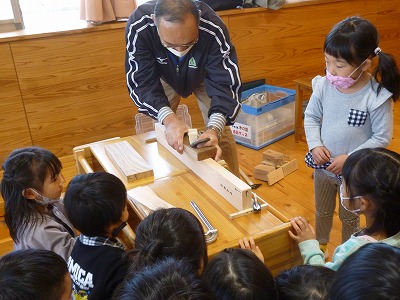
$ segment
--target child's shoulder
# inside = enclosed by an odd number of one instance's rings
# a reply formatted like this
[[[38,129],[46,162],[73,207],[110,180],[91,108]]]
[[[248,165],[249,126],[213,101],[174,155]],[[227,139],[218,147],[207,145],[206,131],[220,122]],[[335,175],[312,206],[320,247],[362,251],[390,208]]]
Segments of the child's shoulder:
[[[317,75],[312,80],[312,89],[314,94],[321,94],[323,90],[327,89],[328,87],[328,81],[327,81],[325,76]]]
[[[314,91],[315,89],[323,87],[327,82],[326,77],[324,76],[319,75],[315,76],[312,80],[312,87]]]

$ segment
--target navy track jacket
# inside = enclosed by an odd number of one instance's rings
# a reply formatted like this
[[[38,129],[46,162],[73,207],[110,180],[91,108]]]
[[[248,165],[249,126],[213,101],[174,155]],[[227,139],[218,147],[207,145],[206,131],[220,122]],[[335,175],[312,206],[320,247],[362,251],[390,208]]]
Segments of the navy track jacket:
[[[163,107],[170,106],[161,84],[160,78],[170,85],[181,97],[186,98],[204,81],[207,93],[211,100],[211,105],[208,116],[214,113],[221,113],[227,120],[227,125],[233,124],[240,110],[241,84],[236,52],[230,40],[228,31],[224,23],[214,11],[203,2],[197,1],[196,2],[201,13],[199,27],[199,40],[181,60],[168,51],[161,43],[156,26],[151,17],[154,11],[155,1],[150,1],[140,6],[133,12],[128,21],[125,29],[126,37],[126,49],[125,66],[127,85],[130,96],[138,107],[138,111],[157,119],[158,111]]]

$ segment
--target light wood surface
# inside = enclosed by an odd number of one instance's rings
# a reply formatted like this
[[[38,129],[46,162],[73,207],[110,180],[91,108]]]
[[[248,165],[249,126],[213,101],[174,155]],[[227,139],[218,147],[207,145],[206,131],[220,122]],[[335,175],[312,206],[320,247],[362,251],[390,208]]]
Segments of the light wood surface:
[[[313,188],[312,170],[304,164],[304,155],[308,151],[305,141],[295,142],[293,134],[258,151],[239,145],[237,147],[241,169],[247,174],[254,183],[261,183],[260,187],[254,191],[288,219],[297,216],[304,216],[313,224],[315,224],[315,210]],[[262,162],[263,158],[262,152],[268,149],[278,151],[298,160],[298,169],[272,186],[268,186],[265,182],[255,179],[253,171],[255,166]],[[149,134],[143,142],[131,141],[136,149],[142,149],[135,144],[145,145],[152,151],[137,151],[146,160],[161,167],[155,170],[155,177],[162,179],[167,179],[169,174],[173,176],[184,173],[189,169],[182,165],[183,170],[173,166],[180,163],[175,157],[171,157],[169,161],[162,160],[157,156],[149,155],[156,150],[162,156],[167,154],[167,150],[153,142],[147,144],[145,140],[150,140],[155,137]],[[63,175],[66,181],[64,185],[64,192],[72,177],[78,173],[74,156],[72,154],[60,157],[63,167]],[[396,102],[394,106],[394,134],[389,149],[399,152],[400,146],[400,102]],[[260,240],[267,252],[267,256],[293,255],[291,247],[281,254],[278,250],[274,249],[277,245],[276,240],[280,235],[269,234],[269,240]],[[328,248],[331,254],[341,242],[341,223],[338,217],[337,211],[335,211],[333,227]],[[5,224],[0,222],[0,255],[12,250],[12,243]],[[203,123],[200,111],[194,109],[190,111],[194,127],[198,127]],[[102,168],[93,154],[88,153],[90,164]],[[265,228],[253,224],[261,234]],[[0,196],[0,212],[3,212],[3,204]],[[269,253],[270,246],[274,252]],[[132,223],[140,221],[136,218]],[[4,220],[3,213],[0,220]],[[113,172],[119,172],[116,168]],[[172,194],[172,198],[177,195]],[[109,167],[113,168],[112,163]]]
[[[247,236],[254,236],[259,244],[266,258],[268,265],[274,273],[301,262],[297,247],[289,237],[287,232],[290,227],[289,219],[271,205],[270,205],[260,213],[251,213],[231,220],[228,215],[239,211],[208,184],[196,175],[194,171],[186,166],[174,155],[162,145],[156,142],[146,143],[148,136],[155,133],[148,133],[124,138],[123,140],[127,141],[140,153],[146,153],[145,158],[153,158],[148,162],[154,170],[154,182],[140,180],[128,182],[122,174],[115,167],[104,152],[104,146],[116,141],[106,141],[102,143],[96,143],[95,148],[88,145],[76,147],[73,151],[79,151],[83,148],[90,148],[90,151],[104,168],[107,171],[113,173],[124,181],[128,189],[144,185],[151,188],[157,196],[176,207],[180,207],[195,213],[189,202],[194,200],[211,223],[218,231],[218,236],[216,241],[208,245],[209,256],[211,257],[228,247],[238,247],[238,239]],[[132,205],[133,212],[139,213],[140,218],[143,218],[142,212]],[[270,235],[279,244],[275,246],[270,245]],[[206,161],[194,161],[200,165]],[[92,159],[93,170],[96,170],[95,164]],[[137,224],[130,223],[131,227],[135,228]]]
[[[105,152],[109,158],[125,177],[128,182],[134,181],[139,179],[153,176],[153,170],[134,148],[126,141],[121,141],[119,142],[111,143],[104,146]]]
[[[0,44],[0,125],[0,163],[2,163],[6,155],[16,148],[26,146],[32,145],[32,142],[26,117],[23,103],[20,92],[17,75],[14,67],[11,49],[9,44]]]
[[[237,177],[214,160],[210,158],[200,161],[195,160],[184,151],[181,155],[168,145],[165,136],[165,127],[156,122],[155,130],[157,142],[164,146],[173,156],[183,163],[224,198],[232,204],[236,208],[239,210],[247,209],[251,207],[251,199],[252,197],[251,188]]]
[[[193,159],[197,161],[200,161],[209,158],[214,158],[216,154],[217,150],[215,146],[206,147],[198,148],[192,148],[190,145],[190,137],[186,135],[185,135],[183,140],[184,144],[184,151]],[[197,139],[196,137],[195,142]]]

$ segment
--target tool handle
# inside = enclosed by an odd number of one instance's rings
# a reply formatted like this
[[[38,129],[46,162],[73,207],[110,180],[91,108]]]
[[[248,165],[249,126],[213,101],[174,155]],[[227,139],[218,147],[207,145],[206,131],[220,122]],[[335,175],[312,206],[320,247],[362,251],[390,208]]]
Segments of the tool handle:
[[[190,144],[190,147],[195,148],[197,148],[197,145],[210,141],[210,139],[208,136],[207,138],[201,139],[199,139]]]
[[[244,178],[248,185],[252,186],[253,184],[253,183],[250,179],[240,167],[239,169],[240,175]]]
[[[214,230],[214,228],[209,221],[202,212],[201,210],[194,201],[190,201],[190,203],[193,208],[196,212],[202,221],[209,230]]]

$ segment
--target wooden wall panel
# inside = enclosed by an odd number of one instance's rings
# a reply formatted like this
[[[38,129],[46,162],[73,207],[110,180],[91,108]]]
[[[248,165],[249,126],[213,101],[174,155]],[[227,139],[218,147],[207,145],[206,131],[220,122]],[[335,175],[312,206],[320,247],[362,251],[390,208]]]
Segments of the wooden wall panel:
[[[18,81],[9,44],[5,43],[6,44],[0,44],[0,114],[0,162],[1,164],[13,149],[17,148],[32,145],[29,129],[25,114],[24,106],[21,98]]]
[[[378,30],[380,34],[380,46],[383,51],[394,55],[396,60],[399,65],[400,63],[400,17],[399,0],[380,0],[377,4],[377,24]]]
[[[0,160],[14,148],[32,144],[48,148],[60,156],[71,153],[74,146],[112,137],[134,134],[134,119],[137,109],[129,97],[125,83],[124,64],[125,41],[123,24],[116,23],[116,27],[100,26],[94,31],[82,30],[31,38],[27,37],[13,41],[1,43],[0,79],[1,119],[0,137],[2,142],[0,149]],[[222,12],[222,18],[227,25],[236,48],[243,82],[266,77],[268,84],[294,88],[293,79],[324,73],[324,64],[322,45],[325,37],[333,25],[347,16],[360,15],[369,19],[377,26],[381,36],[381,49],[394,55],[400,62],[400,47],[399,43],[400,13],[397,0],[355,0],[351,1],[329,1],[312,5],[285,7],[276,11],[261,8],[226,11]],[[189,106],[195,126],[202,127],[202,122],[196,102],[192,100],[182,102]]]
[[[238,53],[240,71],[244,82],[262,78],[266,78],[270,84],[281,86],[294,86],[293,79],[301,77],[310,76],[323,73],[324,67],[324,61],[322,49],[325,37],[334,24],[348,16],[357,15],[368,17],[372,22],[376,21],[375,11],[377,4],[373,1],[369,1],[353,0],[355,1],[338,2],[299,7],[290,7],[275,11],[267,10],[260,12],[233,15],[229,17],[229,28],[231,36]]]
[[[73,147],[79,145],[116,136],[124,136],[134,134],[134,116],[137,112],[137,108],[130,99],[125,83],[124,62],[125,49],[124,30],[121,28],[116,30],[111,30],[22,41],[12,43],[12,50],[20,83],[22,96],[25,104],[27,117],[30,127],[33,143],[47,148],[60,156],[71,153]]]

